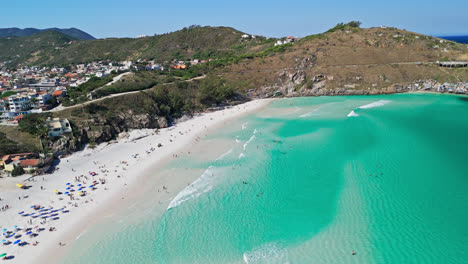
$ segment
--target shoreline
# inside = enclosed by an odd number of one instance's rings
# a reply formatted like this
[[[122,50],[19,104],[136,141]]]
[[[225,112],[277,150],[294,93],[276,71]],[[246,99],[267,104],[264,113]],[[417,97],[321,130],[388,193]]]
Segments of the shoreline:
[[[1,228],[9,228],[15,225],[22,227],[31,227],[39,225],[36,219],[32,225],[23,224],[30,217],[22,217],[17,213],[24,210],[28,213],[34,212],[29,208],[33,203],[58,208],[66,206],[70,213],[58,215],[61,219],[55,221],[51,220],[41,227],[47,228],[36,238],[24,239],[31,244],[21,247],[14,245],[2,246],[4,252],[14,256],[8,263],[59,263],[75,240],[101,219],[119,211],[124,203],[136,202],[141,194],[141,182],[151,178],[152,182],[161,180],[162,184],[172,187],[174,181],[154,172],[175,158],[174,155],[194,147],[205,134],[221,126],[232,119],[236,119],[267,106],[273,99],[258,99],[217,111],[199,114],[188,120],[167,128],[159,130],[157,135],[152,129],[132,130],[127,138],[119,138],[117,143],[102,143],[94,149],[87,149],[73,154],[61,160],[58,171],[52,174],[35,177],[36,182],[26,184],[33,186],[27,190],[21,190],[16,187],[16,183],[22,183],[28,176],[2,179],[0,187],[2,202],[10,205],[10,209],[0,212],[2,216]],[[97,190],[91,192],[86,196],[73,201],[79,207],[73,207],[64,195],[56,195],[52,191],[56,189],[65,189],[67,181],[75,185],[74,177],[78,175],[85,175],[91,171],[95,171],[99,174],[91,179],[106,179],[106,185],[96,185]],[[46,231],[51,225],[58,230],[54,232]],[[171,188],[171,195],[177,195],[178,191]],[[35,241],[41,242],[36,246],[30,245]],[[19,200],[20,195],[29,196]],[[168,207],[165,200],[162,207]],[[156,147],[160,142],[163,147]],[[64,200],[56,200],[62,196]],[[66,246],[58,246],[59,242]],[[144,186],[145,190],[151,186]],[[46,190],[41,190],[42,185]]]

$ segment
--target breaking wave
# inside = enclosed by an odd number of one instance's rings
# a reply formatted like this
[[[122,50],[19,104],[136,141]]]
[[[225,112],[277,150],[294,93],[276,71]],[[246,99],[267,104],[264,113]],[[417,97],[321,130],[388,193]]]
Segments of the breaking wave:
[[[170,203],[167,210],[178,206],[182,203],[188,200],[199,197],[202,194],[207,192],[211,190],[213,186],[213,182],[215,178],[214,173],[214,166],[210,166],[200,177],[191,184],[182,190]]]
[[[242,130],[245,130],[247,127],[248,122],[246,122],[242,124]]]
[[[346,116],[350,117],[354,117],[359,116],[358,114],[353,111],[352,111]]]
[[[380,100],[369,104],[358,107],[359,108],[364,109],[376,107],[382,106],[391,102],[391,100]]]
[[[357,108],[355,110],[360,109],[365,109],[377,107],[382,106],[391,102],[391,100],[378,100],[380,101],[373,102],[369,104],[364,105]],[[353,110],[346,116],[350,117],[354,117],[359,116],[358,114],[354,112],[354,110]]]
[[[222,160],[223,158],[232,153],[233,149],[232,147],[231,149],[226,152],[217,158],[216,161]]]
[[[257,136],[255,136],[258,131],[259,130],[255,129],[252,135],[249,140],[244,143],[243,148],[245,151],[249,143],[253,141],[256,137]]]

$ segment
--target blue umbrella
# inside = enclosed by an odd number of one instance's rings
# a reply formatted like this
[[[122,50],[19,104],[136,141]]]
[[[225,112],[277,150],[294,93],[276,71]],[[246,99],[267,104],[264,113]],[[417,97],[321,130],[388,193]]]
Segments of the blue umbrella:
[[[78,191],[81,191],[82,189],[83,188],[79,188]]]
[[[64,194],[69,194],[69,192],[65,192]]]
[[[30,231],[25,234],[28,235],[32,233],[32,231]]]
[[[2,239],[0,243],[2,243],[6,242],[6,239],[3,239],[3,241]]]
[[[22,240],[17,240],[12,244],[17,244]]]
[[[83,184],[79,184],[76,186],[81,186]]]
[[[70,190],[72,188],[68,187],[67,186],[66,190]]]
[[[70,185],[70,183],[66,183],[66,185]]]
[[[91,185],[90,184],[89,188],[93,188],[95,186]]]
[[[8,230],[5,228],[1,231],[4,232]]]
[[[25,212],[23,211],[22,211],[17,214],[23,214]]]

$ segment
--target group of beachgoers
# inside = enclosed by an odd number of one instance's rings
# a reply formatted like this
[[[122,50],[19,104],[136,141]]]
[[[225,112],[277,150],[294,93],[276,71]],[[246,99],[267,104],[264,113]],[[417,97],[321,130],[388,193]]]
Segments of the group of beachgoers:
[[[36,246],[40,243],[35,240],[43,230],[47,230],[51,232],[58,230],[54,227],[45,228],[55,221],[59,220],[61,215],[69,213],[71,208],[80,206],[75,201],[87,196],[89,192],[97,190],[97,185],[105,185],[107,181],[106,177],[111,173],[105,164],[101,164],[97,161],[92,162],[98,166],[99,173],[95,171],[89,171],[86,175],[84,174],[74,176],[74,182],[69,182],[62,188],[58,188],[53,191],[58,201],[51,200],[49,204],[64,200],[65,196],[69,200],[66,205],[58,209],[51,205],[43,206],[36,204],[31,205],[29,209],[18,212],[18,216],[22,218],[27,218],[26,224],[22,227],[14,226],[10,228],[0,226],[2,229],[2,237],[0,242],[5,249],[14,245],[22,247],[30,245]],[[13,259],[15,256],[4,253],[0,255],[3,260]],[[128,161],[120,161],[122,171],[129,166]],[[156,150],[153,146],[144,152],[148,154]],[[4,205],[0,208],[3,211],[10,209],[9,205]],[[94,202],[92,198],[81,201],[85,203]],[[135,159],[139,158],[140,154],[134,154],[130,156]],[[33,177],[28,179],[29,182],[37,182]],[[58,246],[65,246],[65,243],[59,241]],[[118,166],[111,171],[117,173]],[[47,189],[40,185],[42,191]],[[76,169],[72,168],[71,171],[76,173]],[[119,179],[122,175],[116,175]],[[158,144],[159,148],[163,144]],[[98,179],[97,176],[103,174]],[[27,186],[23,182],[22,186]],[[106,186],[103,190],[108,190]],[[34,242],[29,240],[34,238]]]

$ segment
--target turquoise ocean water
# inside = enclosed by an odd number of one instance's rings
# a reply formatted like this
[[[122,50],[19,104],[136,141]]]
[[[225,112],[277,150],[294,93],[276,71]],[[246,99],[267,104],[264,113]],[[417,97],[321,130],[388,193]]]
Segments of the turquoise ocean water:
[[[231,147],[216,159],[207,160],[184,157],[169,164],[165,170],[192,168],[201,171],[200,178],[173,198],[168,209],[156,206],[157,202],[150,199],[141,202],[144,206],[144,215],[134,209],[123,210],[120,215],[138,215],[132,220],[111,221],[99,223],[78,239],[63,263],[468,263],[468,174],[466,169],[468,153],[468,100],[464,97],[430,94],[400,94],[380,96],[324,97],[283,99],[275,101],[265,109],[235,121],[203,139],[216,145],[216,140],[231,141]],[[92,239],[93,230],[100,230],[102,234]]]

